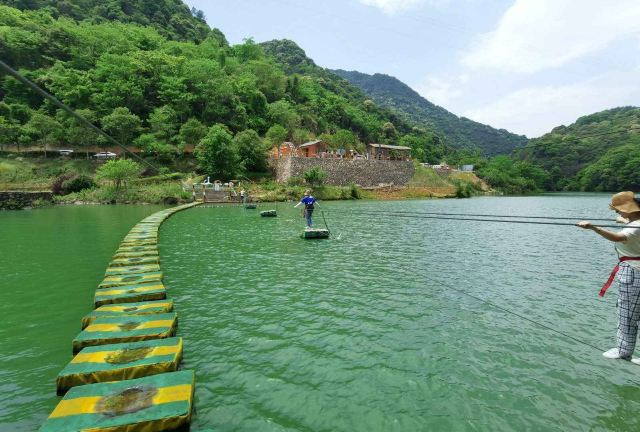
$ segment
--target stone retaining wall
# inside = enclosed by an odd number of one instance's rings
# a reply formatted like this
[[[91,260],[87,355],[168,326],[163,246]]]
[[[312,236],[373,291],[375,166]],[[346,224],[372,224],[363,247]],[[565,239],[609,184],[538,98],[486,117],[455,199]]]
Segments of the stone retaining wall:
[[[345,159],[288,157],[270,161],[276,172],[276,178],[278,182],[285,182],[294,177],[304,178],[304,173],[314,167],[319,167],[327,173],[325,184],[344,186],[354,183],[363,187],[372,187],[382,185],[407,185],[416,171],[412,161],[368,160],[355,160]]]
[[[0,210],[16,210],[31,206],[33,202],[39,199],[49,201],[53,201],[53,193],[44,191],[44,192],[13,191],[0,191]]]

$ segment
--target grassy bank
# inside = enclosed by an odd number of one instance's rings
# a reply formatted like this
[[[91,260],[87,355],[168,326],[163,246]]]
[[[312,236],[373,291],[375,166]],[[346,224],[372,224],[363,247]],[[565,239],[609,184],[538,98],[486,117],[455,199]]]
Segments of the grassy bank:
[[[0,159],[0,190],[51,190],[60,178],[69,175],[87,177],[91,183],[90,187],[75,191],[62,190],[55,196],[54,201],[61,204],[80,203],[97,203],[101,204],[126,203],[174,204],[188,202],[192,199],[190,190],[183,190],[182,184],[200,183],[205,177],[192,173],[175,172],[133,179],[117,189],[112,183],[96,180],[96,169],[103,164],[96,161],[81,159],[53,159],[10,157]],[[255,179],[242,181],[236,185],[238,191],[245,188],[254,200],[263,202],[286,201],[296,201],[301,197],[306,189],[312,189],[314,195],[321,200],[372,199],[410,199],[460,197],[466,197],[482,193],[490,188],[472,173],[454,173],[448,176],[441,176],[432,170],[417,164],[415,174],[407,187],[394,186],[364,189],[356,185],[344,186],[319,185],[310,186],[299,179],[293,179],[290,183],[280,184],[263,175]]]

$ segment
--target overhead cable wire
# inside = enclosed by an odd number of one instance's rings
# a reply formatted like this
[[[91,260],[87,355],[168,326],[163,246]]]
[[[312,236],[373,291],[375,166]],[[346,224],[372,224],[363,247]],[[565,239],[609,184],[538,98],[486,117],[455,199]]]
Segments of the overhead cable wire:
[[[3,61],[0,59],[0,68],[4,70],[20,82],[24,84],[45,98],[49,100],[55,105],[73,117],[81,124],[87,127],[105,138],[110,142],[121,148],[126,152],[131,154],[135,158],[152,168],[153,170],[158,171],[157,167],[142,158],[134,153],[125,146],[115,139],[77,113],[72,109],[36,84],[31,81],[15,70]]]
[[[425,219],[446,220],[465,221],[488,222],[520,224],[548,225],[559,226],[570,226],[574,227],[577,225],[573,223],[553,222],[533,221],[508,220],[500,219],[472,218],[446,217],[444,216],[424,216],[400,214],[390,212],[385,213],[378,213],[384,216],[413,219]],[[622,228],[618,225],[597,225],[597,227],[604,228]],[[357,211],[357,210],[352,213],[359,214],[371,214],[371,212],[363,211]]]
[[[560,220],[584,220],[607,221],[611,221],[611,218],[592,218],[584,216],[576,217],[564,217],[542,216],[514,215],[483,214],[453,213],[431,212],[408,211],[384,210],[371,210],[370,213],[388,213],[399,214],[422,215],[454,216],[475,217],[509,218],[526,219],[537,219]]]

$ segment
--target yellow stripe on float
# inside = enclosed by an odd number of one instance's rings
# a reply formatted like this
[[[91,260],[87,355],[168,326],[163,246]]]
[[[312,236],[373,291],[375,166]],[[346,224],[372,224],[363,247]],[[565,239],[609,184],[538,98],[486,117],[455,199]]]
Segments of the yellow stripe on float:
[[[116,295],[129,292],[141,293],[158,290],[159,289],[164,289],[164,285],[160,284],[146,287],[141,287],[130,289],[121,289],[115,286],[114,289],[97,292],[95,293],[100,296],[109,295]]]
[[[71,363],[107,363],[106,358],[110,355],[121,350],[115,350],[111,351],[104,351],[89,353],[79,353],[72,359]],[[179,351],[180,345],[175,345],[173,346],[166,346],[156,347],[144,358],[148,358],[156,356],[173,355]]]
[[[103,324],[96,324],[94,323],[87,327],[84,331],[91,332],[109,332],[116,331],[118,332],[123,331],[118,324],[107,323]],[[174,320],[159,320],[155,321],[141,322],[136,328],[131,330],[138,330],[156,328],[166,327],[170,327],[174,324]]]
[[[49,419],[64,417],[75,415],[90,414],[98,413],[96,406],[103,397],[97,396],[91,396],[72,399],[66,399],[62,400],[50,415]],[[174,386],[158,388],[158,392],[152,400],[152,405],[159,405],[172,402],[187,401],[190,399],[192,391],[192,385],[188,384],[184,384]]]
[[[131,305],[126,304],[124,305],[117,305],[103,306],[99,308],[98,312],[123,312],[127,309],[133,308]],[[161,303],[152,304],[136,306],[135,305],[136,311],[141,311],[146,310],[152,308],[161,307],[166,309],[170,304],[169,302],[165,302]]]

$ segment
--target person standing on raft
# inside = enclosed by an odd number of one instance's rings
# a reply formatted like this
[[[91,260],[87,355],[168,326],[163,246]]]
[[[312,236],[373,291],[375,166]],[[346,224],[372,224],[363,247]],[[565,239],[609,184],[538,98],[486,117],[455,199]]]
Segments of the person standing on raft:
[[[636,200],[633,192],[627,191],[615,194],[609,207],[620,215],[617,220],[626,223],[626,227],[619,232],[610,231],[593,225],[588,221],[581,221],[577,225],[582,228],[591,230],[608,240],[614,242],[619,260],[609,279],[600,292],[600,297],[604,294],[611,284],[616,274],[619,284],[619,290],[617,304],[618,321],[617,336],[617,347],[604,352],[603,356],[610,359],[620,359],[629,360],[640,365],[640,359],[632,358],[635,347],[640,319],[640,200]]]
[[[314,197],[310,195],[310,190],[305,190],[304,195],[300,202],[293,207],[296,208],[303,203],[305,205],[303,214],[306,220],[307,225],[308,229],[312,227],[312,216],[314,209],[314,205],[319,205]]]

